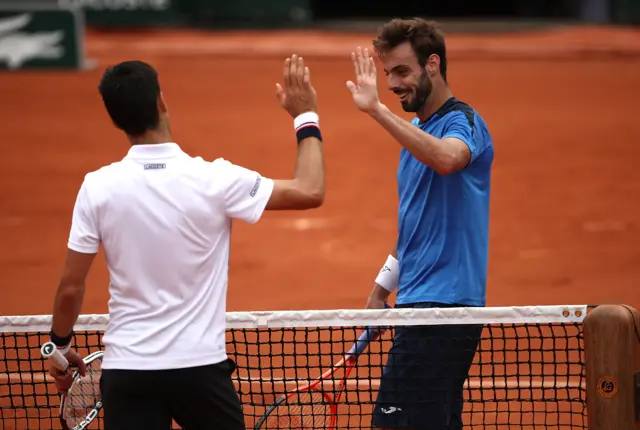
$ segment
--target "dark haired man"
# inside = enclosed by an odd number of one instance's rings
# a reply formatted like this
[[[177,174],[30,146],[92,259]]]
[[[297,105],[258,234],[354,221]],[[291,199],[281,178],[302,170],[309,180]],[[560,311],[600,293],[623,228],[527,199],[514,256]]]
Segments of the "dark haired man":
[[[417,114],[410,123],[392,113],[378,98],[375,62],[366,49],[351,54],[357,80],[346,82],[357,108],[367,113],[402,146],[397,176],[399,197],[397,244],[376,279],[367,303],[367,308],[383,308],[390,294],[397,289],[396,307],[435,308],[485,305],[488,252],[488,227],[491,167],[494,153],[491,135],[482,117],[468,105],[456,99],[447,83],[447,61],[444,37],[433,22],[421,19],[394,19],[383,26],[373,44],[376,53],[384,66],[388,88],[398,96],[403,110]],[[465,325],[397,327],[381,383],[373,418],[376,427],[441,430],[462,429],[463,386],[478,345],[482,327]]]
[[[100,381],[106,430],[169,430],[173,419],[185,429],[244,429],[242,409],[231,378],[235,366],[225,353],[225,312],[231,222],[235,219],[256,223],[265,210],[285,209],[300,210],[318,207],[323,203],[325,188],[324,163],[315,92],[302,58],[294,56],[285,60],[283,84],[277,86],[277,96],[284,109],[293,117],[299,146],[295,177],[290,180],[273,180],[220,158],[211,162],[185,154],[172,139],[166,100],[161,92],[156,70],[141,61],[127,61],[105,70],[99,88],[105,107],[113,123],[126,134],[131,146],[125,158],[86,175],[74,207],[66,261],[55,299],[51,338],[68,359],[85,371],[81,358],[72,348],[73,328],[81,309],[86,277],[99,247],[103,246],[110,273],[109,323],[103,339],[105,350]],[[59,390],[64,393],[69,388],[70,374],[61,375],[52,369]]]

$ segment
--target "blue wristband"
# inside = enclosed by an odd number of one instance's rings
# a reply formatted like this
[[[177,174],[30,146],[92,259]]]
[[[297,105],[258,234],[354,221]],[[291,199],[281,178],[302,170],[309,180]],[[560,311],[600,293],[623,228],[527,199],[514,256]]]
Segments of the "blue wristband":
[[[64,337],[61,337],[57,335],[51,329],[50,334],[51,343],[52,341],[57,347],[62,348],[69,346],[71,342],[74,334],[73,330],[68,336]]]
[[[314,124],[308,124],[296,130],[296,137],[299,144],[303,140],[310,137],[314,137],[322,141],[322,135],[320,130],[318,126]]]

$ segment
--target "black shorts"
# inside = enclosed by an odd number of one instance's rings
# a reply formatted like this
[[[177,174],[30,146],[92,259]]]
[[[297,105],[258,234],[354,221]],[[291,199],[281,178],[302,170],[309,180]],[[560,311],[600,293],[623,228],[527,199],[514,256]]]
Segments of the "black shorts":
[[[241,404],[231,378],[235,365],[232,360],[228,359],[223,362],[211,365],[181,369],[144,371],[140,370],[127,370],[103,369],[100,385],[103,400],[104,430],[170,430],[173,418],[183,430],[241,430],[245,429]]]
[[[393,342],[383,373],[372,417],[374,426],[380,428],[395,428],[423,430],[462,430],[463,387],[481,337],[482,325],[432,325],[430,326],[396,326]],[[419,303],[400,307],[428,308],[443,307],[459,307],[459,305],[449,305],[434,303]]]

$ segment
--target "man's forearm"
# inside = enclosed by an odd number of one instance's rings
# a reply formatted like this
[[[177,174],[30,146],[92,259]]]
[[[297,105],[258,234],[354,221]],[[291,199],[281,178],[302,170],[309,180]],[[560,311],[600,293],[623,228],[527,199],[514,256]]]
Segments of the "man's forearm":
[[[80,313],[83,299],[84,289],[84,285],[65,285],[59,287],[54,303],[54,308],[52,322],[52,330],[55,335],[64,338],[70,335]]]
[[[374,285],[370,293],[369,299],[377,299],[386,301],[391,294],[391,292],[390,292],[375,282]]]
[[[391,112],[384,104],[379,103],[377,108],[368,113],[407,150],[417,159],[430,167],[437,172],[443,174],[449,173],[455,164],[456,158],[456,153],[451,147],[441,140],[427,133]]]
[[[295,179],[300,183],[300,188],[306,191],[310,195],[320,200],[324,200],[325,190],[325,171],[323,149],[323,145],[321,141],[314,137],[304,138],[299,144],[298,155],[295,170]]]
[[[390,296],[391,292],[379,284],[375,282],[369,297],[371,299],[381,299],[386,301],[389,296]],[[393,267],[389,267],[389,273],[393,273],[396,277],[393,281],[392,280],[393,284],[397,284],[397,276],[398,274],[396,268],[397,264]],[[397,260],[397,241],[393,248],[392,252],[390,254],[393,258]]]

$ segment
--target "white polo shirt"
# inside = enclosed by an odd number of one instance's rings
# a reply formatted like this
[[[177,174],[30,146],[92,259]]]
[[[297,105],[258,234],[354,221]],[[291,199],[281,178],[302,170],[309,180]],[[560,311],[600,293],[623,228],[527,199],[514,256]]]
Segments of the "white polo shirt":
[[[217,363],[227,358],[225,347],[225,319],[231,220],[236,218],[253,224],[259,220],[273,190],[274,182],[255,172],[220,159],[210,162],[184,153],[176,143],[133,146],[124,159],[87,174],[78,194],[74,209],[68,247],[72,250],[84,253],[97,253],[102,243],[110,276],[109,323],[103,338],[105,352],[102,367],[141,370],[183,368]]]

